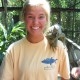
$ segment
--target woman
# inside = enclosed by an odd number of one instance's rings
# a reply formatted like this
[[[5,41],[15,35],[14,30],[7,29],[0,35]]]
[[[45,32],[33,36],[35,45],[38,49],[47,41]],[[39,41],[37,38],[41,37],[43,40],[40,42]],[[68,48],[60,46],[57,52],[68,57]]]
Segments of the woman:
[[[44,33],[45,33],[46,29],[49,27],[50,23],[50,8],[49,3],[45,0],[29,0],[28,2],[27,0],[23,7],[22,14],[23,14],[23,18],[24,22],[26,25],[27,36],[24,38],[18,41],[11,44],[7,51],[7,53],[3,61],[1,69],[1,75],[0,80],[57,80],[57,75],[60,74],[62,78],[62,80],[69,80],[70,77],[69,72],[69,65],[67,52],[62,42],[56,39],[56,46],[51,47],[48,41],[50,39],[46,39],[49,37],[46,37]]]

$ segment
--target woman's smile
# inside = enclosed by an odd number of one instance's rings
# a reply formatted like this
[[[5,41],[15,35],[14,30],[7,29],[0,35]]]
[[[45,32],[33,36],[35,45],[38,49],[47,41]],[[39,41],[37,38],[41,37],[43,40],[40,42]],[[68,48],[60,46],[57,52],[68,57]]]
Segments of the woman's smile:
[[[38,30],[40,28],[36,26],[31,28],[34,30]]]

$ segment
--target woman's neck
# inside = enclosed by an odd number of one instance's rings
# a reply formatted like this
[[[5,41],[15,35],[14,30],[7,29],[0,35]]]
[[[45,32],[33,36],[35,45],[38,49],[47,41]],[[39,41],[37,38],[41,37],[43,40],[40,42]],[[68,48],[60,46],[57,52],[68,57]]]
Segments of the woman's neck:
[[[37,43],[43,40],[44,39],[44,35],[42,36],[28,36],[27,34],[27,40],[32,43]]]

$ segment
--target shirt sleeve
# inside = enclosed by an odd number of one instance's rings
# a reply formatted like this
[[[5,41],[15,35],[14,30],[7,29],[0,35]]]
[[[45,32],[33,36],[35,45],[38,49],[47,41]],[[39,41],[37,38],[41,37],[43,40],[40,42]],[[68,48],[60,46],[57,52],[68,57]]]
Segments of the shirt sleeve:
[[[0,80],[13,80],[13,63],[11,51],[9,50],[10,51],[6,52],[6,54],[2,62],[0,69]],[[8,54],[8,52],[9,52],[9,53]]]
[[[66,48],[63,48],[61,52],[62,52],[60,58],[59,71],[60,76],[65,79],[70,79],[70,68],[69,59],[68,55],[67,50]]]

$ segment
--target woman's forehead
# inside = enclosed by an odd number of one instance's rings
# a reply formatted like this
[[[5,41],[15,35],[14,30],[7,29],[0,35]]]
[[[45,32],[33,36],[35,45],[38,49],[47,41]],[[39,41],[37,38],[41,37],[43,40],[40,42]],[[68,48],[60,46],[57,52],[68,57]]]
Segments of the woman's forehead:
[[[27,13],[35,12],[46,13],[44,9],[42,7],[38,6],[31,6],[26,8]]]

